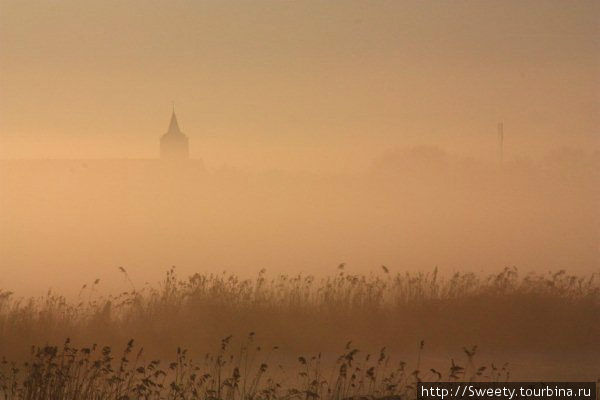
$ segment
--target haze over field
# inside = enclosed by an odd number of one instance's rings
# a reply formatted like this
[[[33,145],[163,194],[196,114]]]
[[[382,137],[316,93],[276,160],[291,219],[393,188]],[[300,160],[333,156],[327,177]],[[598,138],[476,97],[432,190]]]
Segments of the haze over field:
[[[356,271],[369,271],[384,263],[396,270],[457,270],[494,271],[513,264],[525,270],[567,269],[584,272],[595,271],[599,264],[598,169],[599,161],[599,4],[593,1],[493,2],[289,2],[267,1],[65,2],[24,1],[0,3],[0,149],[1,165],[0,285],[25,294],[37,293],[50,287],[72,291],[99,276],[109,287],[123,285],[116,266],[125,265],[138,283],[157,280],[168,266],[177,265],[183,272],[227,270],[249,275],[265,268],[274,273],[293,272],[318,273],[345,262]],[[166,131],[172,99],[175,103],[181,127],[190,139],[190,157],[203,160],[180,170],[162,168],[157,160],[158,137]],[[496,123],[505,122],[504,163],[499,166]]]
[[[186,166],[169,166],[157,161],[3,161],[2,166],[1,248],[3,271],[0,284],[20,294],[42,293],[50,287],[76,294],[82,285],[101,277],[103,289],[128,290],[129,286],[116,267],[125,266],[136,284],[155,283],[172,264],[181,274],[228,271],[251,277],[264,267],[272,274],[286,273],[325,274],[333,272],[338,264],[345,261],[349,272],[370,272],[384,264],[394,271],[430,271],[437,265],[443,273],[458,271],[495,272],[507,266],[517,266],[523,271],[566,270],[585,273],[598,271],[599,205],[599,154],[562,151],[540,165],[512,162],[498,165],[456,158],[436,148],[422,147],[407,151],[391,152],[375,161],[372,169],[361,174],[341,175],[282,172],[248,173],[230,170],[205,171],[193,160]]]

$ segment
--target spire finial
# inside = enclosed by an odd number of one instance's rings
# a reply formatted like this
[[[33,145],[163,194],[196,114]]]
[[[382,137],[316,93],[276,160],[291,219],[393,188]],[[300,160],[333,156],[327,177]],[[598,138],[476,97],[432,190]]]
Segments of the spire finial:
[[[174,115],[175,111],[175,103],[176,102],[172,101],[172,112]]]

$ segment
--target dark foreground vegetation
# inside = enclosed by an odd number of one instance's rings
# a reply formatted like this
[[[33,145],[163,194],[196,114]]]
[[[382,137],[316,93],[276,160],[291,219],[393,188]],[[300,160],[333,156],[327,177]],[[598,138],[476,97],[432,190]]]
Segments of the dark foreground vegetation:
[[[231,400],[292,399],[305,400],[326,399],[337,400],[357,398],[415,398],[416,384],[422,380],[506,380],[510,376],[506,366],[475,367],[473,360],[475,349],[465,349],[467,364],[463,367],[452,360],[446,373],[432,369],[421,371],[418,365],[411,371],[404,362],[394,363],[382,348],[377,354],[359,357],[359,351],[348,344],[332,368],[324,368],[321,354],[310,357],[299,356],[291,374],[283,365],[272,366],[269,362],[271,353],[278,350],[277,346],[261,353],[262,349],[254,345],[254,333],[251,333],[236,351],[230,347],[231,336],[223,339],[219,351],[196,360],[189,357],[187,350],[178,349],[174,360],[169,363],[147,359],[142,349],[136,350],[131,339],[122,354],[115,355],[110,347],[91,346],[77,349],[71,346],[68,339],[61,348],[49,346],[32,348],[31,359],[19,366],[3,360],[0,370],[0,395],[7,399],[72,400],[81,399],[182,399]]]
[[[100,296],[97,282],[83,286],[76,302],[50,293],[41,299],[16,299],[8,292],[0,293],[0,354],[5,357],[0,365],[0,388],[5,398],[50,399],[202,398],[207,399],[340,399],[364,395],[376,397],[411,395],[417,380],[505,380],[511,378],[505,362],[519,352],[536,355],[550,354],[595,359],[600,353],[600,285],[597,274],[573,277],[562,271],[541,275],[520,276],[515,268],[488,276],[465,273],[441,278],[437,272],[391,274],[385,266],[379,273],[366,276],[347,274],[341,264],[336,275],[321,279],[303,275],[268,278],[264,272],[251,281],[225,274],[199,275],[180,280],[172,269],[158,287],[138,289],[130,281],[131,291],[116,295]],[[574,377],[598,377],[581,364],[570,367]],[[475,363],[475,343],[488,355],[485,361]]]

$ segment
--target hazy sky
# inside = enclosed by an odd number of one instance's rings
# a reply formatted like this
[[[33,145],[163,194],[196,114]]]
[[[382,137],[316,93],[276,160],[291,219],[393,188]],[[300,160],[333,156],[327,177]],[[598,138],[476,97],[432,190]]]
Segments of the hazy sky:
[[[192,157],[202,157],[209,165],[285,166],[362,164],[387,147],[429,142],[460,153],[493,154],[496,122],[505,121],[509,155],[537,154],[565,143],[583,147],[598,146],[600,119],[600,3],[596,1],[271,1],[256,0],[172,1],[0,1],[0,158],[156,157],[159,137],[167,128],[172,100],[176,102],[181,128],[190,136]]]
[[[394,269],[495,270],[508,265],[537,270],[566,268],[587,272],[598,266],[598,155],[588,155],[600,146],[600,2],[596,1],[266,1],[259,0],[167,1],[56,1],[0,1],[0,158],[157,158],[159,138],[167,129],[174,100],[182,129],[190,138],[191,156],[203,159],[212,173],[196,177],[143,162],[3,162],[0,169],[0,286],[31,290],[70,284],[75,288],[96,277],[121,279],[116,266],[125,265],[135,278],[153,280],[173,264],[187,274],[201,269],[243,271],[320,271],[343,262],[362,272],[385,263]],[[223,165],[261,169],[366,170],[375,158],[384,166],[367,174],[245,173],[219,169]],[[479,159],[496,159],[496,124],[505,121],[506,168],[497,170]],[[515,157],[537,157],[566,144],[586,151],[560,150],[539,170]],[[403,149],[418,144],[434,145],[411,151]],[[31,275],[45,278],[32,283]],[[466,161],[465,154],[481,158]]]

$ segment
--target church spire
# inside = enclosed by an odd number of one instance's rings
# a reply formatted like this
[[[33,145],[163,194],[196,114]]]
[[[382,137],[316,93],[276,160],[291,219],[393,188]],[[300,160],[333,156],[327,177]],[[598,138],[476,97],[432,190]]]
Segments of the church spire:
[[[169,126],[167,133],[174,134],[180,134],[182,133],[179,128],[174,108],[174,103],[173,106],[172,114]]]
[[[189,144],[188,137],[180,130],[175,112],[174,103],[171,118],[169,125],[168,130],[160,139],[160,155],[162,159],[178,159],[183,160],[189,158]]]

